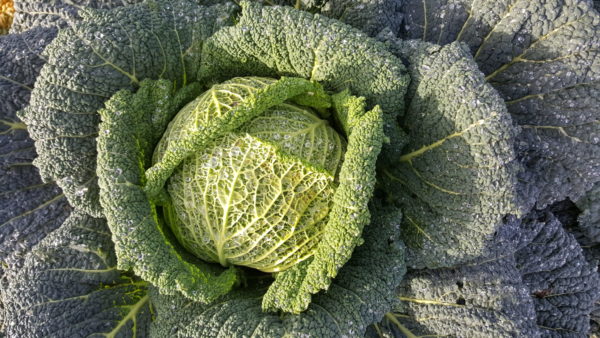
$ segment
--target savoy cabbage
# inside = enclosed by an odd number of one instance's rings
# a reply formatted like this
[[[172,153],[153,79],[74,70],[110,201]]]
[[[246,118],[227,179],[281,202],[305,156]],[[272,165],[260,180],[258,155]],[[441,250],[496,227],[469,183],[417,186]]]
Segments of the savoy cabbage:
[[[459,337],[580,337],[600,329],[600,305],[598,196],[599,166],[599,14],[590,0],[493,1],[399,0],[262,1],[235,3],[223,0],[157,0],[65,1],[17,0],[11,33],[0,37],[0,273],[0,333],[12,337],[164,337],[299,336],[322,337],[449,335]]]

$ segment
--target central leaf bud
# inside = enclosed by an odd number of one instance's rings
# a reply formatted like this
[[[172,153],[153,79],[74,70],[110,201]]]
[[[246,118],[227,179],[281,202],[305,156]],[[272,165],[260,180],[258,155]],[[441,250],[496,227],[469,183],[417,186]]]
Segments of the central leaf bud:
[[[346,145],[342,137],[311,109],[289,103],[283,103],[270,108],[238,129],[216,139],[208,146],[196,151],[177,167],[167,182],[167,189],[171,202],[165,209],[168,223],[181,245],[201,259],[222,264],[247,266],[267,272],[282,271],[311,256],[320,240],[323,228],[327,223],[337,185],[336,176],[342,163]],[[167,139],[179,137],[188,130],[202,129],[210,120],[241,107],[256,87],[255,81],[275,81],[262,78],[238,78],[215,86],[182,109],[170,124],[165,136],[157,148],[158,155]]]

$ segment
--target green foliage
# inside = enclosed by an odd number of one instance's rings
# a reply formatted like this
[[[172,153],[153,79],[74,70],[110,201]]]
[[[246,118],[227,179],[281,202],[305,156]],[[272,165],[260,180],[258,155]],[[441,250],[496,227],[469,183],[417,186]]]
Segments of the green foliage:
[[[205,7],[188,1],[166,2],[161,1],[138,4],[106,11],[86,9],[84,20],[72,27],[62,30],[52,44],[44,51],[47,62],[36,82],[29,105],[19,116],[27,125],[31,136],[36,142],[38,156],[34,162],[45,181],[55,180],[73,207],[100,218],[103,214],[99,203],[96,171],[96,138],[98,134],[99,116],[97,112],[117,90],[137,88],[142,79],[160,77],[174,81],[180,86],[195,79],[195,71],[199,62],[201,42],[221,26],[229,22],[232,9],[228,4]]]
[[[575,239],[563,229],[562,224],[548,211],[534,211],[521,221],[511,222],[500,229],[496,237],[505,242],[504,248],[498,248],[493,255],[459,267],[409,271],[398,289],[398,297],[401,302],[395,309],[393,314],[387,314],[381,329],[407,336],[434,335],[512,337],[516,336],[537,337],[565,337],[584,336],[590,329],[590,312],[594,309],[600,287],[600,279],[596,268],[585,259],[582,250],[576,243]]]
[[[156,286],[162,293],[169,294],[180,292],[193,299],[205,302],[211,301],[228,292],[236,281],[236,272],[231,268],[217,275],[205,263],[188,261],[179,253],[166,235],[154,204],[149,201],[144,189],[145,178],[144,171],[149,165],[154,144],[158,141],[155,135],[161,135],[170,119],[178,110],[182,102],[187,102],[196,94],[187,87],[177,92],[169,80],[151,81],[142,81],[139,91],[133,94],[126,90],[120,91],[106,102],[106,108],[100,111],[103,120],[99,127],[98,148],[98,172],[100,191],[100,198],[110,229],[114,236],[115,247],[119,269],[126,270],[132,268],[137,275]]]
[[[151,314],[150,302],[146,283],[133,276],[118,269],[110,232],[104,220],[91,217],[74,211],[59,229],[44,239],[25,259],[22,267],[15,267],[7,271],[8,277],[2,287],[12,292],[2,292],[2,300],[6,309],[6,334],[10,337],[66,337],[83,336],[130,337],[147,335]]]
[[[160,337],[241,337],[246,336],[267,337],[292,337],[305,336],[324,337],[361,336],[369,324],[379,319],[395,303],[393,291],[405,272],[404,266],[403,247],[394,226],[400,217],[398,210],[388,210],[372,205],[370,210],[376,219],[365,228],[365,243],[356,249],[350,261],[343,267],[326,292],[315,295],[308,309],[297,315],[286,314],[280,315],[261,311],[261,302],[266,286],[264,277],[258,276],[252,279],[248,279],[249,287],[231,292],[213,304],[202,304],[180,296],[166,297],[154,291],[150,291],[156,310],[156,319],[152,324],[150,335]]]
[[[400,34],[401,38],[420,39],[443,45],[458,40],[466,44],[487,81],[499,92],[514,120],[522,129],[517,141],[518,154],[526,169],[520,176],[528,206],[535,204],[540,208],[566,198],[577,200],[600,179],[600,101],[598,33],[600,26],[600,15],[592,6],[592,2],[586,0],[544,1],[515,0],[453,1],[441,0],[405,1],[405,31]]]
[[[391,49],[410,63],[409,70],[412,79],[405,116],[398,125],[408,133],[409,143],[396,158],[385,158],[379,169],[389,198],[394,200],[404,213],[402,235],[407,244],[407,265],[416,268],[435,268],[459,264],[487,254],[496,245],[491,238],[502,222],[503,215],[520,213],[516,188],[516,166],[513,146],[515,131],[503,102],[497,94],[486,82],[467,52],[460,44],[452,44],[442,47],[424,42],[387,39]]]
[[[18,0],[12,35],[0,37],[0,235],[1,284],[0,327],[9,337],[71,336],[362,336],[367,326],[386,317],[368,333],[408,337],[417,335],[571,337],[597,332],[599,292],[597,227],[598,141],[598,13],[592,0],[490,1],[448,0],[277,0],[237,5],[218,0],[156,0],[62,1]],[[223,174],[256,173],[232,162],[239,147],[256,150],[249,157],[291,163],[326,180],[317,229],[322,232],[307,256],[279,267],[287,270],[271,275],[241,267],[228,269],[200,260],[175,224],[192,199],[184,192],[173,205],[168,186],[200,172],[218,196],[213,205],[222,204],[224,194],[249,206],[245,178],[232,186]],[[224,91],[205,103],[232,116],[204,115],[202,124],[172,123],[170,144],[157,154],[158,171],[151,170],[153,151],[174,115],[203,91],[242,76],[263,77],[265,87],[276,86],[241,105]],[[325,132],[324,119],[339,132],[334,151],[311,151]],[[209,169],[214,156],[220,166],[218,173]],[[189,158],[201,166],[183,168]],[[285,223],[270,219],[272,230]],[[409,270],[399,289],[407,265],[421,270]],[[208,133],[193,129],[212,125]],[[236,214],[249,217],[242,207]],[[268,242],[256,242],[268,251]]]

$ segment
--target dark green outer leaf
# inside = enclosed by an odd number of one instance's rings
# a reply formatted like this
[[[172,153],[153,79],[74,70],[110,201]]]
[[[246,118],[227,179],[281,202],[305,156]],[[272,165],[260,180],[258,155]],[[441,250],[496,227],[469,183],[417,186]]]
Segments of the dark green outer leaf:
[[[409,272],[397,290],[401,303],[395,310],[384,319],[383,327],[400,336],[408,331],[416,336],[427,335],[447,335],[458,337],[540,337],[535,322],[536,313],[528,290],[523,283],[513,257],[509,256],[479,263],[465,265],[455,268],[416,270]]]
[[[561,223],[549,213],[544,226],[528,245],[516,251],[515,256],[517,267],[522,275],[523,281],[532,295],[537,315],[536,321],[544,337],[578,337],[587,335],[590,328],[590,314],[594,309],[596,302],[600,301],[600,276],[597,269],[597,262],[594,266],[587,261],[581,248],[573,236],[564,230]]]
[[[25,126],[16,116],[16,111],[22,108],[28,103],[31,90],[44,60],[38,56],[41,51],[56,35],[56,29],[35,29],[26,33],[0,36],[0,59],[3,63],[0,69],[0,260],[0,279],[4,274],[4,269],[9,266],[13,267],[22,265],[22,255],[28,251],[51,231],[60,225],[69,212],[69,208],[58,187],[53,184],[42,184],[37,170],[32,164],[32,160],[36,156],[32,141],[29,137]],[[0,337],[4,337],[4,307],[0,300]],[[46,216],[53,217],[46,220]]]
[[[371,36],[375,36],[385,28],[394,32],[398,32],[402,23],[402,13],[401,8],[405,0],[331,0],[325,1],[321,8],[320,13],[327,16],[341,21],[352,26],[360,29]]]
[[[530,243],[546,223],[534,217],[523,220],[512,218],[498,228],[493,241],[500,244],[489,255],[456,267],[436,269],[409,270],[399,287],[397,295],[401,301],[392,313],[387,314],[381,323],[373,326],[369,331],[369,336],[375,336],[378,330],[397,337],[428,335],[449,335],[455,337],[539,337],[540,333],[535,323],[536,313],[529,289],[524,284],[514,257],[514,252]]]
[[[371,36],[375,36],[384,29],[390,30],[394,32],[398,32],[402,23],[403,14],[401,10],[405,0],[256,0],[256,2],[266,5],[275,5],[289,6],[313,13],[318,13],[347,24],[359,29]]]
[[[74,212],[61,227],[46,238],[26,257],[22,268],[9,269],[3,286],[3,302],[6,309],[5,327],[7,335],[11,337],[145,337],[152,317],[145,283],[141,282],[117,269],[111,236],[104,219],[96,219],[81,213]]]
[[[24,124],[16,117],[16,111],[24,107],[29,101],[30,93],[36,78],[45,60],[39,56],[44,47],[55,37],[56,29],[50,28],[37,28],[25,33],[9,35],[0,37],[0,58],[3,63],[0,71],[0,260],[6,264],[20,264],[20,260],[17,256],[28,251],[51,231],[57,228],[69,214],[70,208],[60,189],[52,182],[42,183],[38,171],[31,163],[36,156],[35,149]]]
[[[158,1],[118,8],[107,11],[86,10],[84,19],[63,31],[45,51],[48,62],[42,70],[32,94],[30,105],[20,116],[27,124],[30,134],[35,141],[39,156],[34,162],[45,180],[56,180],[73,206],[99,218],[102,214],[98,198],[98,186],[95,174],[97,125],[99,121],[97,111],[112,94],[121,88],[135,88],[143,78],[166,78],[176,82],[180,86],[187,81],[193,81],[199,61],[198,49],[202,41],[221,26],[229,22],[232,6],[224,4],[206,8],[190,1]]]
[[[420,41],[403,41],[392,38],[388,40],[391,51],[408,60],[412,80],[407,96],[406,114],[398,125],[408,134],[409,142],[398,157],[383,157],[378,169],[387,194],[404,213],[402,235],[407,245],[407,265],[416,268],[434,268],[452,266],[486,255],[497,245],[493,236],[506,214],[517,214],[521,212],[517,199],[516,180],[517,165],[513,148],[515,130],[502,100],[494,89],[487,84],[468,53],[461,44],[455,43],[443,47]]]
[[[65,0],[20,0],[14,2],[15,14],[10,33],[20,33],[36,27],[65,27],[68,21],[79,20],[78,11],[83,8],[96,8],[107,9],[134,3],[142,1],[140,0],[79,0],[76,2]]]
[[[520,179],[524,184],[524,194],[530,206],[536,203],[540,208],[568,197],[576,201],[600,179],[600,52],[600,15],[591,7],[593,2],[585,0],[545,0],[541,1],[515,0],[452,1],[444,0],[407,1],[404,10],[406,19],[404,31],[400,37],[421,39],[441,44],[459,41],[466,43],[487,80],[499,91],[515,121],[523,128],[517,144],[520,157],[527,169]]]
[[[395,301],[393,297],[393,291],[404,275],[403,247],[397,236],[397,223],[401,218],[399,212],[373,208],[371,212],[379,217],[365,229],[365,243],[356,249],[352,258],[342,269],[327,291],[314,296],[308,310],[298,315],[278,315],[261,312],[261,301],[265,286],[253,285],[246,289],[235,291],[209,305],[193,302],[181,296],[164,296],[152,291],[153,304],[156,308],[156,318],[151,327],[152,337],[297,337],[303,336],[318,337],[353,337],[362,336],[367,325],[380,319]]]
[[[500,228],[495,237],[506,244],[490,256],[451,269],[421,270],[409,271],[398,289],[398,294],[402,303],[397,307],[393,318],[387,317],[380,327],[397,336],[407,335],[407,332],[417,335],[448,335],[464,337],[479,336],[508,337],[583,337],[588,334],[590,326],[590,315],[600,298],[600,279],[596,266],[586,261],[581,248],[572,236],[564,230],[561,223],[547,210],[531,212],[525,219],[510,221]]]

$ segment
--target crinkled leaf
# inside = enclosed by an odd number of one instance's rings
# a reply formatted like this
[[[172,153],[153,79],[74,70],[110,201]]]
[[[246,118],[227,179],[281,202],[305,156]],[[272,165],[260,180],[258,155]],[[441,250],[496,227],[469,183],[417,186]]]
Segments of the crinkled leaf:
[[[591,7],[593,2],[585,0],[545,0],[541,1],[515,0],[451,1],[445,0],[407,1],[404,10],[406,17],[404,37],[421,39],[441,44],[459,41],[466,43],[487,80],[500,92],[513,118],[523,128],[517,144],[520,156],[527,170],[520,180],[525,184],[524,192],[530,203],[543,207],[567,197],[577,201],[600,177],[600,75],[599,43],[600,15]]]
[[[136,88],[141,80],[147,78],[166,78],[176,82],[180,86],[193,79],[199,64],[199,50],[203,40],[224,24],[229,23],[231,5],[202,6],[186,0],[173,2],[151,2],[107,10],[86,10],[83,20],[62,31],[44,52],[49,61],[42,70],[32,94],[30,105],[20,116],[26,123],[36,145],[39,156],[34,162],[46,181],[56,180],[73,206],[97,217],[102,215],[98,197],[98,187],[95,172],[96,146],[99,118],[97,111],[112,94],[123,88]]]
[[[579,246],[573,237],[565,232],[560,222],[549,211],[534,211],[522,220],[511,221],[501,227],[496,235],[499,242],[506,242],[502,250],[497,250],[491,255],[458,267],[433,270],[410,270],[398,289],[398,295],[401,302],[392,315],[388,314],[385,321],[372,331],[383,329],[397,335],[448,335],[465,337],[476,336],[512,337],[516,336],[533,337],[582,337],[589,332],[590,315],[600,297],[600,278],[595,267],[586,261]]]
[[[239,128],[271,107],[275,106],[306,92],[320,92],[324,95],[322,87],[318,84],[301,78],[284,78],[277,81],[267,81],[271,79],[247,78],[247,83],[241,83],[238,88],[231,91],[224,90],[227,95],[238,96],[239,100],[238,105],[226,105],[223,94],[219,95],[219,90],[212,90],[196,100],[201,106],[183,116],[184,120],[176,118],[171,128],[167,130],[165,136],[157,146],[152,167],[146,171],[145,191],[152,197],[157,196],[166,181],[180,163],[194,152],[209,146],[211,142]],[[190,117],[196,120],[189,126],[184,126]],[[203,104],[207,104],[207,109],[203,109]],[[225,82],[225,86],[233,84]],[[203,118],[202,114],[210,115]]]
[[[332,278],[336,277],[340,268],[349,260],[355,248],[363,242],[362,236],[363,228],[370,220],[368,206],[376,182],[375,173],[375,164],[380,151],[383,139],[383,122],[381,109],[377,106],[372,110],[364,113],[356,122],[350,131],[347,148],[339,175],[339,184],[333,196],[333,204],[319,242],[311,259],[304,264],[299,264],[279,274],[263,299],[263,309],[268,310],[281,309],[288,312],[298,313],[306,309],[311,300],[311,294],[328,289]]]
[[[394,226],[401,217],[397,210],[389,214],[382,210],[373,212],[378,218],[365,230],[365,244],[356,249],[351,259],[342,269],[327,291],[314,296],[309,309],[298,315],[286,314],[281,316],[261,311],[261,299],[264,292],[264,285],[254,284],[246,289],[235,291],[210,304],[195,303],[181,296],[163,296],[156,292],[152,293],[153,304],[156,309],[156,319],[152,325],[152,334],[156,336],[183,337],[195,336],[212,337],[254,336],[259,337],[305,336],[324,337],[361,336],[368,325],[377,320],[394,304],[393,291],[404,275],[403,248],[397,237],[397,231]]]
[[[563,228],[561,223],[551,214],[547,214],[544,227],[536,235],[532,241],[515,253],[516,262],[524,283],[528,288],[533,299],[537,315],[536,322],[544,336],[557,337],[584,336],[589,332],[590,324],[590,315],[600,298],[600,278],[596,265],[591,265],[586,259],[581,248],[573,236],[567,233]]]
[[[42,183],[37,169],[31,164],[36,155],[33,143],[28,134],[27,127],[16,116],[16,111],[27,104],[36,78],[45,60],[39,56],[44,47],[54,38],[57,30],[49,28],[36,28],[25,33],[0,36],[0,58],[3,62],[0,68],[0,184],[1,188],[0,197],[0,260],[4,262],[11,260],[10,264],[19,263],[10,259],[29,250],[50,232],[58,227],[69,214],[70,208],[60,189],[52,182]]]
[[[60,228],[47,237],[26,257],[22,268],[9,270],[3,288],[3,302],[6,309],[5,327],[7,335],[11,337],[79,337],[99,336],[146,337],[151,317],[151,312],[146,284],[117,269],[110,231],[103,219],[96,219],[75,211]]]
[[[446,335],[458,337],[538,337],[539,333],[535,323],[535,310],[528,290],[523,283],[512,256],[470,264],[452,268],[417,270],[408,272],[398,290],[399,304],[392,313],[388,313],[380,325],[383,330],[391,332],[395,336],[429,336]]]
[[[408,79],[403,63],[386,50],[385,46],[367,37],[361,32],[335,20],[286,7],[262,7],[255,3],[242,3],[242,14],[236,26],[223,29],[208,39],[204,47],[205,56],[198,78],[216,78],[222,81],[236,76],[249,75],[262,76],[285,75],[297,76],[319,82],[328,89],[338,91],[349,89],[353,95],[364,96],[370,106],[379,104],[385,113],[397,115],[401,115]]]
[[[389,334],[396,336],[447,335],[461,337],[481,336],[500,337],[537,337],[541,335],[535,324],[535,308],[528,289],[524,284],[514,258],[514,252],[530,243],[545,224],[534,216],[522,220],[511,217],[494,233],[494,242],[500,244],[491,250],[490,255],[453,268],[410,270],[398,288],[398,297],[400,302],[393,312],[387,314],[382,322],[371,327],[368,335]]]
[[[320,7],[320,13],[360,29],[373,37],[383,30],[386,29],[396,32],[400,30],[403,16],[401,9],[404,0],[330,0],[323,3]]]
[[[15,12],[13,23],[10,30],[11,33],[19,33],[37,27],[65,27],[68,23],[81,18],[78,11],[87,8],[107,9],[143,1],[141,0],[79,0],[75,3],[67,0],[20,0],[14,2]]]
[[[267,5],[285,5],[313,13],[318,13],[347,24],[359,29],[371,36],[375,36],[384,29],[391,30],[395,32],[399,31],[402,23],[403,14],[401,10],[404,0],[258,0],[257,2]]]
[[[494,89],[486,83],[466,50],[459,44],[451,44],[443,47],[415,40],[407,42],[390,39],[390,48],[397,54],[408,60],[412,81],[409,90],[405,117],[400,120],[400,127],[409,135],[409,143],[398,157],[385,156],[379,169],[388,195],[395,200],[404,213],[402,235],[407,245],[407,265],[415,268],[452,266],[484,255],[496,245],[492,237],[505,215],[519,213],[515,187],[517,166],[514,160],[513,144],[515,131],[503,102]]]
[[[182,105],[197,94],[186,87],[174,94],[173,84],[167,80],[152,81],[145,80],[138,91],[134,94],[126,90],[118,91],[106,104],[106,108],[100,111],[102,118],[98,140],[98,172],[100,191],[100,199],[113,236],[119,268],[124,270],[133,269],[136,275],[151,283],[163,293],[172,294],[179,292],[194,300],[205,302],[211,301],[230,290],[236,281],[236,270],[232,268],[227,270],[215,269],[200,261],[191,262],[179,253],[175,245],[166,234],[154,203],[149,200],[144,190],[145,170],[150,164],[151,153],[169,121]]]

